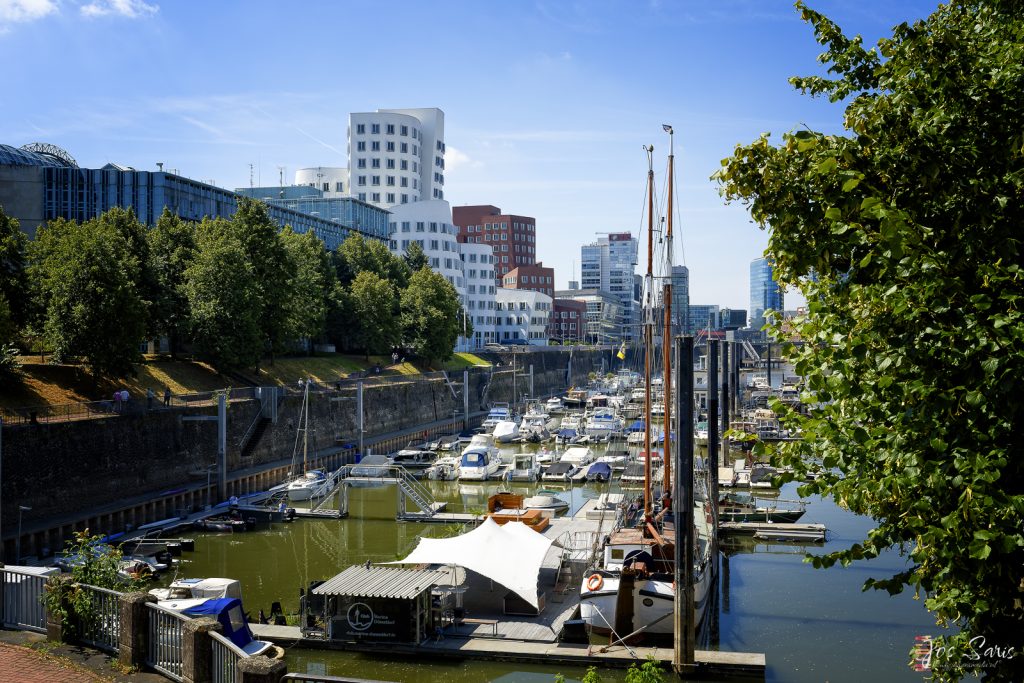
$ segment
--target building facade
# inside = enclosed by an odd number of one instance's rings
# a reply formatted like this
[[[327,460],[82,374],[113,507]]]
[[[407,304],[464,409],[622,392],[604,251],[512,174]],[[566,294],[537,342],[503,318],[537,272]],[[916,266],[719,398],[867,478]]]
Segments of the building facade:
[[[689,271],[685,265],[672,266],[671,280],[672,288],[672,303],[671,314],[674,334],[686,333],[689,316]]]
[[[552,309],[553,298],[535,291],[498,288],[495,295],[496,339],[497,343],[525,342],[531,345],[547,346],[548,341],[547,333]]]
[[[635,292],[635,267],[637,263],[638,241],[628,233],[613,233],[599,239],[594,243],[581,247],[581,274],[580,285],[583,290],[591,289],[607,293],[619,302],[618,315],[614,321],[617,328],[616,336],[628,340],[638,337],[637,318],[639,312]]]
[[[453,221],[459,228],[459,242],[489,244],[493,250],[495,258],[495,274],[500,286],[507,273],[518,267],[536,265],[536,221],[532,217],[501,213],[501,208],[491,205],[453,206]]]
[[[771,264],[766,258],[758,258],[751,261],[750,268],[750,306],[749,311],[751,328],[758,330],[765,325],[765,312],[771,310],[781,314],[784,310],[784,299],[782,289],[774,278]]]
[[[557,298],[553,302],[552,318],[549,325],[548,334],[550,340],[563,344],[571,344],[584,341],[584,337],[586,330],[586,320],[587,304],[583,301]]]
[[[527,289],[540,292],[550,297],[554,297],[554,268],[544,267],[542,263],[532,266],[520,266],[507,272],[502,279],[502,286],[511,289]]]
[[[113,207],[131,208],[140,222],[150,226],[155,225],[165,207],[185,220],[200,221],[205,218],[229,218],[234,215],[239,197],[235,192],[161,170],[147,172],[110,163],[99,169],[81,169],[65,151],[49,146],[50,152],[39,152],[0,145],[0,203],[8,214],[20,220],[23,230],[32,238],[40,225],[57,218],[83,222],[97,217]],[[341,243],[352,230],[375,239],[386,239],[386,231],[381,231],[378,224],[357,227],[342,220],[335,221],[282,206],[269,205],[269,217],[282,228],[287,225],[300,234],[312,230],[331,250]]]
[[[709,330],[713,331],[717,331],[721,329],[720,309],[718,305],[707,305],[691,304],[688,309],[687,330],[688,334],[698,335]]]
[[[426,257],[431,268],[445,277],[454,286],[465,304],[465,280],[462,260],[456,236],[456,230],[451,221],[449,204],[442,200],[432,200],[394,206],[391,210],[390,225],[391,235],[390,248],[394,254],[403,255],[411,242],[418,242]]]
[[[482,244],[458,244],[466,285],[466,291],[464,307],[472,323],[473,333],[467,341],[470,349],[481,348],[484,344],[496,341],[495,328],[495,303],[496,291],[492,250],[490,246]]]
[[[387,240],[390,234],[390,211],[349,196],[340,196],[335,193],[325,193],[311,186],[287,186],[282,188],[261,187],[257,188],[235,188],[238,194],[262,200],[271,206],[284,208],[325,219],[334,223],[352,227],[364,235],[370,235],[382,240]]]
[[[622,316],[620,299],[600,290],[591,288],[587,289],[557,290],[555,294],[556,299],[565,299],[582,302],[585,306],[584,328],[582,332],[582,342],[596,344],[619,344],[622,340],[619,334],[621,328],[617,322]]]
[[[445,166],[444,113],[436,108],[415,109],[379,109],[375,112],[351,113],[349,117],[348,136],[348,192],[359,199],[387,208],[397,205],[429,200],[444,200]],[[311,178],[309,173],[321,167],[302,170],[306,183],[318,182],[322,185],[324,180]],[[326,182],[344,182],[343,174],[339,173]]]

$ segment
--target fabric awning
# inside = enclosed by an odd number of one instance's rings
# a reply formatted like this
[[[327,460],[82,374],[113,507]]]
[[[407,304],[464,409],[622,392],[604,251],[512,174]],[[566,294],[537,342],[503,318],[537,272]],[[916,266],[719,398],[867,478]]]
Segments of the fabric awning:
[[[539,608],[537,585],[542,564],[553,540],[533,530],[521,522],[513,521],[500,526],[488,517],[482,524],[472,531],[456,537],[439,539],[423,538],[412,553],[405,558],[388,564],[452,564],[474,571],[500,584],[518,595],[535,608]]]

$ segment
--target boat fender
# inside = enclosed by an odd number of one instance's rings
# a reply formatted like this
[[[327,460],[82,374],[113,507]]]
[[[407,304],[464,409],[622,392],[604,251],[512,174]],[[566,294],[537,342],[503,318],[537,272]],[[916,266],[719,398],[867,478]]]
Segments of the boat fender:
[[[600,575],[595,573],[588,577],[587,582],[587,586],[588,590],[592,591],[596,591],[600,590],[603,586],[603,579]]]

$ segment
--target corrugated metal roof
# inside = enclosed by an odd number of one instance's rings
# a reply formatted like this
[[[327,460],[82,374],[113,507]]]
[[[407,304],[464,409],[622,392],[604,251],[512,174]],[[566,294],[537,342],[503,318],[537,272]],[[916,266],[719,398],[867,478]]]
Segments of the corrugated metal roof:
[[[356,565],[345,570],[312,590],[312,594],[323,595],[400,599],[412,599],[431,586],[449,582],[451,577],[447,571],[416,570],[374,566]]]

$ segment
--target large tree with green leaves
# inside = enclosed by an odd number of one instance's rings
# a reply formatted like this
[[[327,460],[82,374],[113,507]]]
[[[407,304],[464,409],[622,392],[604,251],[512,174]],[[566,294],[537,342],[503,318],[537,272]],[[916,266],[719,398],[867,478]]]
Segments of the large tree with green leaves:
[[[139,292],[139,284],[143,271],[134,245],[115,220],[107,220],[103,216],[80,224],[58,219],[39,229],[30,249],[30,273],[37,286],[44,315],[43,331],[58,363],[77,357],[82,359],[94,375],[108,374],[123,377],[133,371],[131,364],[139,358],[139,346],[146,333],[146,304]]]
[[[195,225],[185,221],[165,208],[155,227],[149,231],[150,255],[155,278],[158,286],[152,310],[154,328],[160,333],[167,335],[171,357],[175,357],[179,345],[187,335],[190,322],[189,299],[184,289],[185,271],[193,262],[196,252]]]
[[[336,282],[335,273],[323,243],[314,232],[295,233],[287,226],[279,235],[294,269],[294,274],[289,284],[288,319],[290,336],[294,339],[307,339],[311,341],[324,334],[329,298]]]
[[[357,347],[363,349],[366,355],[387,353],[400,342],[401,334],[398,293],[394,285],[371,271],[364,271],[359,274],[352,283],[350,292],[352,308],[359,325],[355,341]]]
[[[462,311],[456,290],[445,277],[426,268],[422,268],[412,274],[407,287],[401,293],[402,324],[405,343],[410,346],[417,355],[428,361],[445,360],[451,357],[455,342],[462,331]]]
[[[364,238],[360,233],[352,232],[336,250],[334,257],[339,280],[345,285],[350,285],[361,272],[372,272],[381,278],[390,282],[399,289],[403,289],[407,284],[410,273],[408,267],[403,259],[392,254],[384,243],[378,240]]]
[[[30,296],[28,279],[26,271],[26,249],[27,239],[17,219],[7,216],[0,206],[0,344],[13,340],[16,329],[28,322]]]
[[[237,237],[236,232],[225,219],[207,219],[196,228],[196,256],[184,272],[183,289],[190,313],[190,331],[196,353],[219,369],[234,369],[255,365],[260,357],[265,337],[260,325],[263,308],[252,265],[245,247]]]
[[[903,24],[871,51],[823,16],[798,4],[823,46],[830,76],[791,79],[801,91],[846,104],[843,136],[798,129],[774,145],[767,135],[735,150],[718,175],[726,197],[747,203],[756,222],[771,229],[767,253],[782,284],[801,289],[808,302],[808,314],[792,323],[805,344],[786,347],[805,383],[806,417],[788,412],[789,425],[801,428],[802,439],[779,449],[777,459],[796,468],[796,477],[813,468],[822,476],[801,491],[829,495],[850,509],[878,521],[863,543],[813,560],[816,565],[849,564],[895,546],[908,555],[908,568],[894,576],[868,580],[865,588],[914,589],[948,630],[933,654],[933,673],[939,680],[959,680],[975,663],[971,649],[984,660],[983,677],[1024,681],[1024,405],[1017,393],[1024,382],[1024,278],[1020,240],[1024,206],[1024,29],[1019,3],[996,0],[955,0],[914,25]],[[1009,657],[983,651],[987,646],[1013,650]]]
[[[285,349],[294,339],[291,335],[290,322],[290,283],[295,274],[295,264],[291,261],[279,236],[279,229],[268,214],[266,204],[261,201],[239,196],[237,211],[228,224],[245,251],[252,269],[256,295],[260,308],[260,325],[267,351],[271,352],[271,364],[274,353]]]

